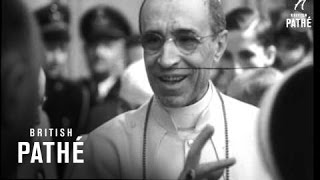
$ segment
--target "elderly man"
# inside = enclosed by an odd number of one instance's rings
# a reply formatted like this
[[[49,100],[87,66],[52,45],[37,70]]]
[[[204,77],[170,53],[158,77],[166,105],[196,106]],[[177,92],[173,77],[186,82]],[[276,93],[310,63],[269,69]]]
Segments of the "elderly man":
[[[78,164],[74,168],[73,177],[91,178],[180,179],[244,179],[249,180],[268,179],[262,168],[256,145],[256,119],[257,109],[249,105],[226,96],[216,90],[210,79],[211,68],[215,68],[226,47],[227,35],[225,28],[225,21],[220,1],[216,0],[147,0],[142,4],[140,16],[140,28],[142,35],[142,44],[144,48],[144,56],[148,78],[155,95],[137,110],[131,111],[120,115],[96,129],[89,134],[84,147],[84,164]],[[230,157],[235,157],[237,163],[233,166],[235,159]]]

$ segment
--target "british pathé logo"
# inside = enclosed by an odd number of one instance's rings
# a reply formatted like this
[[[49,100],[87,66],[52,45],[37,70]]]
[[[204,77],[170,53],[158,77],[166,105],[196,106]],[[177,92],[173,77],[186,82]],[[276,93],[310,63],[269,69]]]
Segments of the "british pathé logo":
[[[301,9],[304,10],[304,5],[306,1],[307,0],[298,0],[298,1],[295,5],[294,9],[295,11],[300,3],[301,5]]]
[[[310,16],[306,13],[297,11],[297,9],[299,6],[300,5],[302,11],[304,11],[304,5],[306,1],[307,0],[298,0],[297,4],[296,2],[294,8],[295,12],[294,13],[290,13],[289,17],[286,20],[286,27],[289,28],[311,28],[312,20]]]

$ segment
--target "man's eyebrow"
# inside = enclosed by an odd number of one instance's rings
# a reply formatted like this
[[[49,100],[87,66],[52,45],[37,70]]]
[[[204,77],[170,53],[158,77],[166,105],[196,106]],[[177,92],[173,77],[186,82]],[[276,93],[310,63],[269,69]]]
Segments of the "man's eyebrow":
[[[180,28],[173,31],[173,33],[174,33],[177,34],[175,33],[188,34],[197,34],[195,30],[191,29]]]
[[[177,28],[179,29],[172,30],[171,33],[174,34],[183,34],[198,35],[199,33],[198,34],[197,30],[190,28]],[[143,33],[142,34],[142,35],[148,33],[154,33],[162,35],[166,34],[165,33],[158,30],[157,30],[149,29],[151,30],[147,30]]]
[[[143,33],[142,34],[142,35],[148,33],[163,34],[159,31],[155,30],[148,30]]]

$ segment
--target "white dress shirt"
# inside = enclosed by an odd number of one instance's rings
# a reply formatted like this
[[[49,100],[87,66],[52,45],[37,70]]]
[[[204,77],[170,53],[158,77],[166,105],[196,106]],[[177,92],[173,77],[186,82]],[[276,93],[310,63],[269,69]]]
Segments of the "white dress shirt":
[[[98,84],[98,99],[105,99],[109,93],[116,83],[117,81],[117,77],[115,76],[111,76],[107,78],[103,81]]]

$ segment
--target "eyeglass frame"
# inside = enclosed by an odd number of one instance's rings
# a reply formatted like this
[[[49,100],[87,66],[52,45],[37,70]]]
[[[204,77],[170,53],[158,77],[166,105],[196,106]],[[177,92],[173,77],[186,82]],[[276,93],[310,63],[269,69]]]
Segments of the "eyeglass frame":
[[[181,47],[177,41],[177,35],[173,35],[172,37],[168,37],[164,38],[165,37],[160,34],[155,32],[147,32],[141,35],[140,37],[140,41],[142,46],[144,50],[151,51],[153,51],[152,55],[157,53],[163,48],[165,43],[168,41],[173,41],[176,47],[184,54],[188,55],[193,53],[199,46],[199,45],[203,43],[203,39],[207,38],[208,37],[212,37],[216,38],[217,36],[221,31],[220,32],[213,34],[212,34],[205,36],[201,36],[194,34],[191,36],[194,38],[198,41],[194,48],[191,50],[186,50],[185,48]],[[146,48],[145,47],[143,41],[143,37],[147,34],[153,34],[159,36],[157,37],[161,37],[162,43],[160,47],[158,49],[154,50]],[[178,34],[177,32],[176,34]]]

